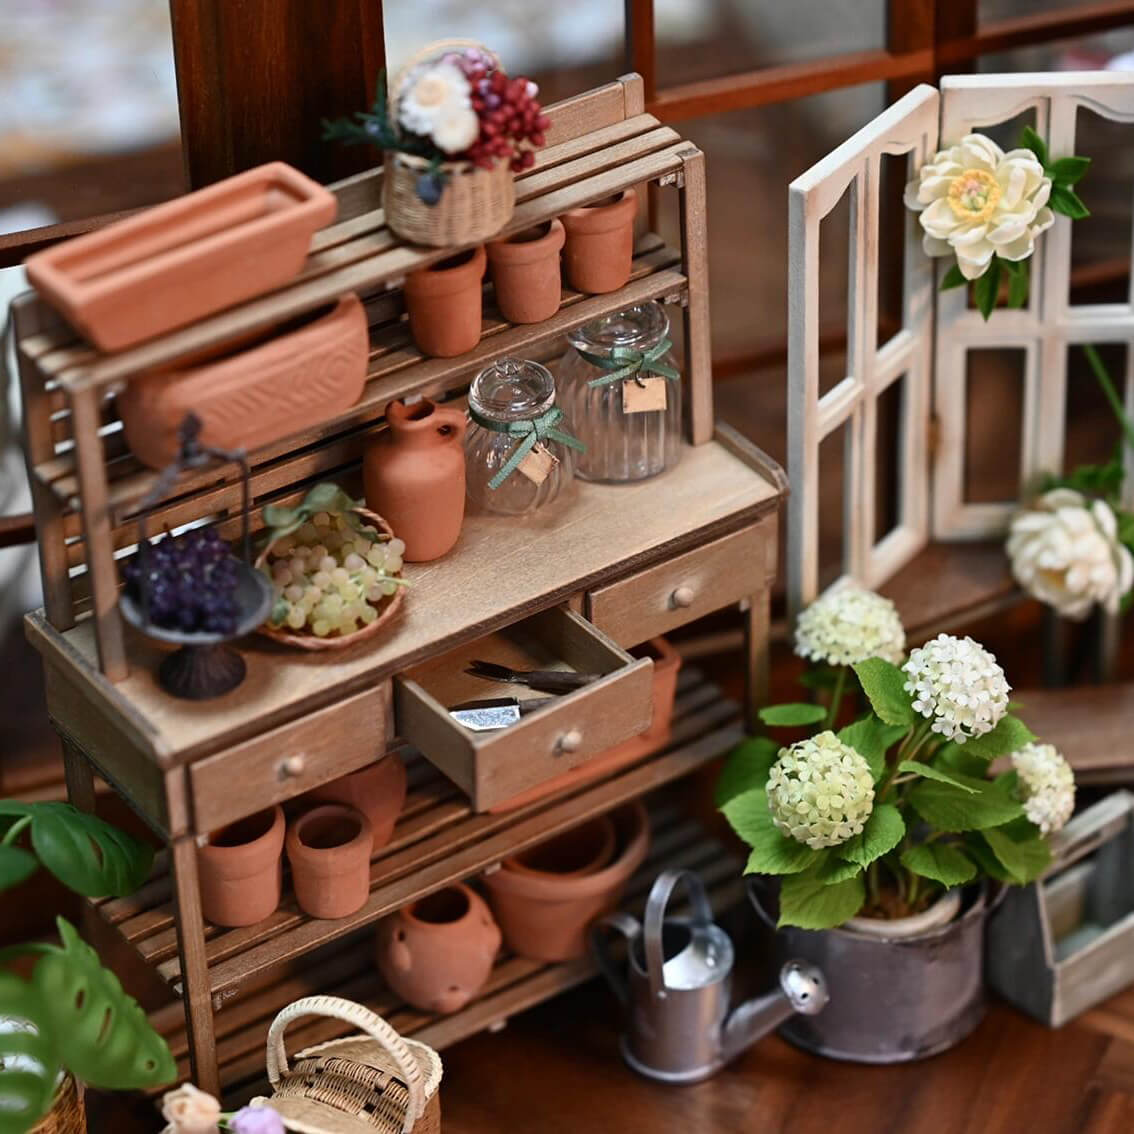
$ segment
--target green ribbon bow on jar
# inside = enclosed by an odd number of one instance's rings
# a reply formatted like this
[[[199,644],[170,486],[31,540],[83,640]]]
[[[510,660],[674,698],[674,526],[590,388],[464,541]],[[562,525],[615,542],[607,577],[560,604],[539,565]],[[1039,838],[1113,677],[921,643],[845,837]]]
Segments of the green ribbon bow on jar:
[[[583,359],[592,365],[610,372],[587,382],[589,387],[596,388],[634,377],[641,385],[641,374],[650,374],[660,376],[672,381],[679,380],[680,372],[662,360],[672,346],[671,340],[664,339],[645,352],[628,347],[614,346],[609,357],[596,355],[585,351],[578,352]]]
[[[482,415],[469,407],[469,417],[477,424],[490,431],[516,436],[520,439],[505,463],[489,482],[489,488],[495,490],[501,486],[535,447],[537,443],[548,441],[558,442],[579,452],[585,452],[585,445],[572,435],[555,427],[563,417],[563,411],[553,406],[538,418],[503,422]]]

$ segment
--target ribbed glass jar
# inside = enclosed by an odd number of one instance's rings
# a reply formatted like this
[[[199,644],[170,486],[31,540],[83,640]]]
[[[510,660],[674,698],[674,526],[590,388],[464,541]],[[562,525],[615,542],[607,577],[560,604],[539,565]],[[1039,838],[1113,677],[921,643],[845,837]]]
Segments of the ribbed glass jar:
[[[493,481],[524,442],[524,433],[506,431],[512,423],[554,420],[550,427],[562,435],[574,432],[565,417],[557,414],[555,382],[549,370],[536,362],[504,357],[477,374],[469,391],[470,426],[465,440],[467,493],[472,503],[488,511],[510,515],[526,515],[552,502],[573,480],[577,455],[572,448],[551,436],[539,442],[554,459],[545,478],[538,485],[518,467],[492,487]]]
[[[570,347],[559,365],[558,380],[561,403],[576,426],[577,435],[587,448],[578,461],[577,474],[588,480],[611,482],[634,481],[652,477],[677,464],[681,454],[682,391],[680,382],[649,371],[649,360],[638,376],[644,381],[656,380],[665,382],[665,408],[640,412],[624,412],[623,379],[592,387],[590,381],[611,375],[622,360],[651,355],[667,340],[669,320],[661,304],[651,301],[594,321],[567,335]],[[669,348],[656,355],[656,362],[675,372],[677,365]]]

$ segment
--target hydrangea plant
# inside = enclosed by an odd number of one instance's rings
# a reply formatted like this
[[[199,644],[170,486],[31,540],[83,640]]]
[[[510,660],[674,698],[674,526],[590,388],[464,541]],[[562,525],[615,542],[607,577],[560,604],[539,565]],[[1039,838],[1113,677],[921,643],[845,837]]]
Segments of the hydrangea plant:
[[[884,612],[886,599],[848,588],[825,595],[800,616],[795,650],[822,666],[835,665],[834,679],[807,683],[830,686],[829,705],[797,703],[767,707],[759,715],[770,729],[813,730],[808,737],[786,745],[764,735],[747,739],[731,753],[717,788],[717,802],[734,830],[751,847],[746,872],[780,878],[780,924],[812,929],[832,928],[855,916],[894,918],[922,912],[948,889],[984,879],[1020,885],[1038,878],[1050,862],[1049,836],[1066,824],[1075,804],[1072,769],[1051,745],[1038,744],[1028,727],[1010,711],[1008,680],[991,653],[972,639],[943,634],[906,655],[899,621],[883,640],[874,630],[865,634],[855,612]],[[849,682],[859,689],[869,710],[837,731],[842,693]],[[994,775],[990,767],[998,757],[1010,758],[1010,768]],[[886,656],[861,656],[865,639]]]

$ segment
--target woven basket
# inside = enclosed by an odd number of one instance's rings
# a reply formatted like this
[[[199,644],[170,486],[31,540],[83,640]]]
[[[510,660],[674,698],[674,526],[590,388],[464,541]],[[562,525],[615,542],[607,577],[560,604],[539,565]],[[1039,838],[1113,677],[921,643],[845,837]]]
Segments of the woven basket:
[[[307,1134],[438,1134],[441,1130],[439,1093],[442,1070],[439,1054],[425,1044],[403,1038],[385,1021],[358,1003],[335,997],[319,996],[298,1000],[282,1010],[271,1024],[267,1044],[267,1073],[274,1092],[270,1098],[253,1099],[253,1105],[269,1105],[280,1114],[289,1130]],[[300,1052],[290,1067],[284,1043],[284,1030],[293,1020],[314,1015],[340,1019],[361,1029],[365,1035],[328,1042]]]
[[[389,151],[384,158],[383,205],[387,225],[402,238],[415,243],[436,247],[482,242],[500,231],[512,217],[515,199],[514,177],[508,162],[498,161],[488,170],[479,168],[468,162],[445,162],[440,168],[447,178],[439,201],[431,206],[421,200],[416,191],[417,180],[431,165],[426,158]],[[394,76],[389,88],[389,117],[397,122],[399,97],[414,68],[451,50],[475,47],[496,59],[484,46],[472,40],[450,39],[429,44],[411,57]]]
[[[83,1089],[70,1074],[66,1074],[59,1086],[50,1111],[28,1134],[86,1134],[87,1128],[83,1095]]]
[[[266,623],[258,628],[258,633],[284,644],[312,651],[321,651],[346,647],[373,636],[394,618],[402,603],[404,587],[399,586],[394,593],[378,603],[370,603],[379,611],[379,615],[374,621],[350,634],[340,636],[336,633],[321,638],[310,632],[301,633],[286,629],[276,629]],[[395,533],[385,519],[363,507],[356,507],[351,511],[388,536],[393,537]],[[254,565],[260,569],[264,568],[269,553],[276,539],[272,539],[261,551]]]

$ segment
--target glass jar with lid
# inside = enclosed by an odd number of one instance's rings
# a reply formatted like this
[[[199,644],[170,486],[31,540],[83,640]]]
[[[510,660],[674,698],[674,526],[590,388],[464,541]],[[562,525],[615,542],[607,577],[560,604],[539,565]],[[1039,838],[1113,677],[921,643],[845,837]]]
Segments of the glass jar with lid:
[[[614,314],[604,316],[568,334],[570,346],[559,367],[559,385],[562,404],[573,421],[586,452],[578,460],[577,473],[584,479],[608,482],[636,481],[657,475],[676,464],[681,456],[682,385],[668,338],[669,320],[660,302],[651,301]]]
[[[571,483],[581,445],[556,402],[555,380],[547,368],[535,362],[505,357],[489,365],[476,376],[469,390],[469,428],[465,440],[467,493],[472,502],[485,510],[508,515],[526,515],[550,503]]]

